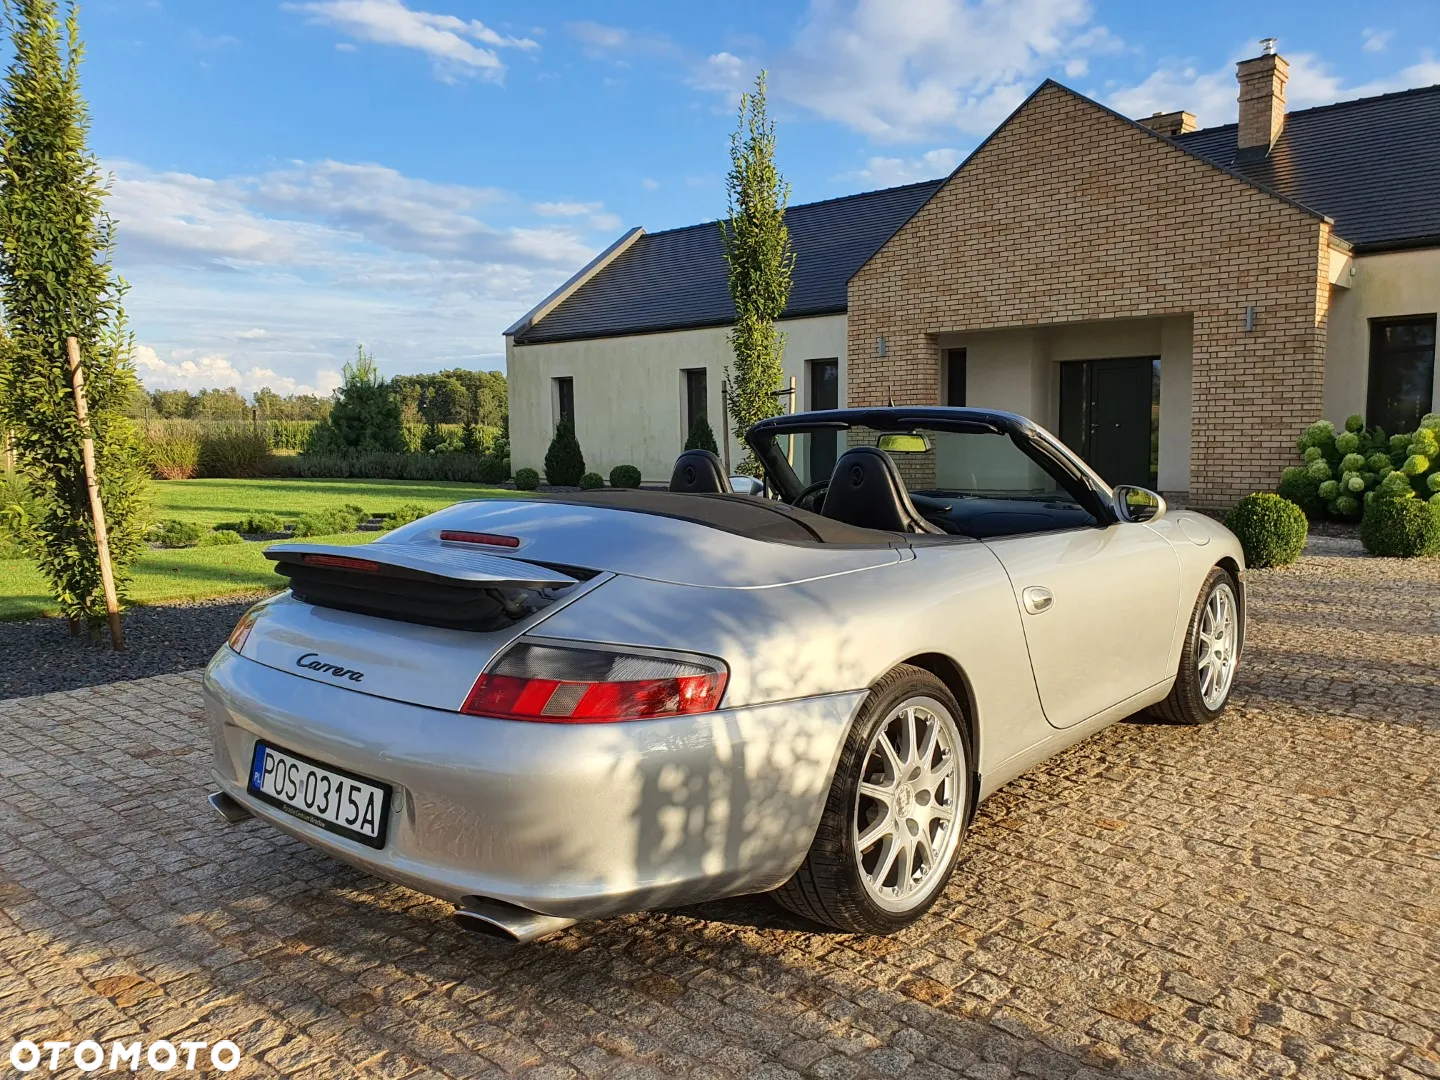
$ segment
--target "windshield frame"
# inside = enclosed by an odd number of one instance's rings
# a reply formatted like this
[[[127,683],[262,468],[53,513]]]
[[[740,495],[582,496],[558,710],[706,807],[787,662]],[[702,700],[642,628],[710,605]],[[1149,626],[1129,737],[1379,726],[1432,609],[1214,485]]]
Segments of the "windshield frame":
[[[901,432],[927,428],[939,431],[1004,436],[1062,486],[1103,525],[1118,521],[1110,487],[1067,447],[1049,433],[1021,415],[997,410],[934,406],[890,407],[885,408],[825,410],[781,415],[757,422],[746,434],[746,441],[764,467],[766,480],[786,503],[794,502],[804,488],[777,440],[784,435],[817,430],[845,430],[858,425],[882,432]]]

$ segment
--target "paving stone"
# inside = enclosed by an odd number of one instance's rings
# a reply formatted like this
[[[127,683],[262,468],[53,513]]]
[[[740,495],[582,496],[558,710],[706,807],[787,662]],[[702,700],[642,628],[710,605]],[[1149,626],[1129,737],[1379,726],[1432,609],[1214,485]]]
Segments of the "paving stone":
[[[257,822],[227,828],[204,807],[208,748],[195,671],[0,702],[0,1055],[17,1039],[234,1039],[244,1077],[435,1076],[615,1077],[720,1080],[749,1076],[915,1080],[1130,1077],[1440,1078],[1440,907],[1440,559],[1403,562],[1319,554],[1286,571],[1251,572],[1249,641],[1231,710],[1208,728],[1123,722],[1022,776],[980,809],[951,884],[931,915],[889,940],[813,932],[756,897],[588,923],[530,947],[510,947],[456,928],[446,905],[352,870]]]

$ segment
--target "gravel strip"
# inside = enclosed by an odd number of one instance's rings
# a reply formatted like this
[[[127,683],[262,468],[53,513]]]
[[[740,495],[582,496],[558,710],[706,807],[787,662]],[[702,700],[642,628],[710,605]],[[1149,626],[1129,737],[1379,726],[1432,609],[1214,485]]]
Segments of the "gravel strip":
[[[112,650],[107,631],[100,642],[71,637],[67,620],[54,618],[0,623],[0,700],[179,672],[204,666],[224,641],[246,609],[269,593],[258,593],[183,604],[134,607],[125,613],[123,624],[127,648],[123,653]]]

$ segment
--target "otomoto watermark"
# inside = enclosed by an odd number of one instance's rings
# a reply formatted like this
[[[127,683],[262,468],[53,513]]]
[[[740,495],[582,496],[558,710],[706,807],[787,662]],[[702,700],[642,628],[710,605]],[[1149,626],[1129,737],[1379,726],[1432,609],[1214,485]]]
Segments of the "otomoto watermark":
[[[8,1062],[20,1073],[29,1073],[43,1068],[51,1072],[72,1066],[84,1073],[139,1070],[142,1062],[158,1073],[174,1070],[231,1072],[239,1066],[242,1052],[233,1041],[222,1040],[212,1044],[204,1041],[179,1041],[157,1040],[153,1042],[114,1040],[107,1047],[94,1040],[71,1041],[47,1040],[39,1043],[29,1040],[21,1040],[11,1045]]]

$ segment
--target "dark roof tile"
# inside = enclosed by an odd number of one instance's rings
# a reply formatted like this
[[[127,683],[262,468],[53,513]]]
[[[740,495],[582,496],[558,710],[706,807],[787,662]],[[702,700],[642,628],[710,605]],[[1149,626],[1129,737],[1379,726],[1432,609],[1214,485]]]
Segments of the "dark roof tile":
[[[1440,85],[1290,112],[1280,137],[1266,158],[1237,161],[1235,124],[1206,129],[1175,137],[1175,144],[1334,219],[1336,234],[1362,249],[1401,246],[1428,241],[1440,242]]]
[[[718,224],[709,223],[640,236],[635,242],[540,321],[515,335],[516,344],[540,343],[730,324],[734,315]],[[796,260],[790,300],[783,317],[797,317],[844,312],[847,302],[847,283],[852,276],[938,188],[943,181],[935,180],[790,207],[785,215]]]

